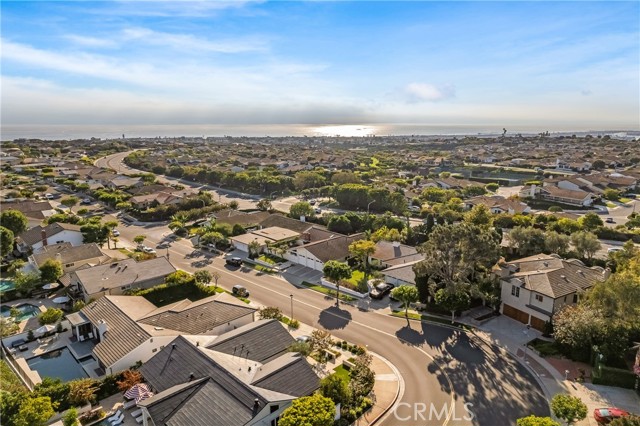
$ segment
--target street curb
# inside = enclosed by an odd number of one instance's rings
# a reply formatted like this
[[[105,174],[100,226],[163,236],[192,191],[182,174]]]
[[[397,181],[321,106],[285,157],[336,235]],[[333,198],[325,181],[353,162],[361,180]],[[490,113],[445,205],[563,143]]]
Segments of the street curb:
[[[385,363],[391,368],[398,379],[398,384],[396,389],[396,393],[393,399],[387,407],[383,409],[383,411],[371,421],[369,422],[369,426],[374,425],[384,416],[388,413],[390,409],[394,406],[397,401],[399,397],[401,388],[404,389],[404,381],[401,374],[395,366],[395,365],[382,356],[374,352],[369,351],[370,355],[377,357]]]

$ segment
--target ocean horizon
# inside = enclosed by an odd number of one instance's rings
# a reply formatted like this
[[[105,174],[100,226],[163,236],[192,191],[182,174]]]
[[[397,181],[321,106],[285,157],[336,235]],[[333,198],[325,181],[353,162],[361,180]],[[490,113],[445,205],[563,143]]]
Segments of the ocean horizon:
[[[173,137],[222,137],[226,136],[241,137],[331,137],[335,136],[352,137],[383,136],[441,136],[502,135],[504,126],[498,126],[427,124],[345,124],[290,124],[204,125],[200,124],[174,125],[169,124],[161,125],[44,125],[37,125],[3,125],[0,131],[1,140],[8,141],[19,139],[68,140],[97,138],[102,139],[134,138]],[[546,128],[539,126],[519,126],[512,128],[506,127],[507,135],[522,134],[536,134],[547,131],[556,134],[589,134],[616,133],[622,136],[640,136],[640,130],[627,130]]]

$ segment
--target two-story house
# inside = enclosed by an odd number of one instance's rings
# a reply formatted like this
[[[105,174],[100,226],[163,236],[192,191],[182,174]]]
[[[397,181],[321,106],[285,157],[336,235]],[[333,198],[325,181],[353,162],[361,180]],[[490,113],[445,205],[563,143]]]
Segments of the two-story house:
[[[539,330],[543,330],[546,321],[550,321],[554,313],[564,305],[577,303],[582,293],[600,281],[604,281],[608,276],[609,271],[599,267],[587,267],[580,261],[576,259],[563,259],[557,255],[541,254],[495,265],[494,272],[500,279],[501,289],[501,313]]]

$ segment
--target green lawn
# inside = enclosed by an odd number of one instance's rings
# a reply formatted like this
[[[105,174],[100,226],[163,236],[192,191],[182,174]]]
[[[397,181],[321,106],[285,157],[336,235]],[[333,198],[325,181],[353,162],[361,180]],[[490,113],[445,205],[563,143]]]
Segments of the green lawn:
[[[345,367],[341,364],[333,370],[338,377],[339,377],[347,383],[350,381],[350,373],[347,369],[343,368]]]
[[[185,299],[193,301],[199,300],[226,291],[220,287],[208,286],[199,286],[192,282],[171,286],[161,285],[142,291],[136,294],[144,297],[157,306],[163,306]]]
[[[331,290],[322,286],[313,284],[307,282],[303,282],[302,285],[310,289],[324,294],[329,295],[335,298],[335,290]],[[353,297],[342,293],[340,293],[340,300],[347,302],[351,302],[357,299]]]
[[[352,284],[353,284],[356,289],[357,289],[359,282],[363,280],[365,276],[365,272],[355,269],[354,269],[350,278],[345,281],[347,281]]]
[[[608,208],[614,208],[618,206],[612,202],[608,201],[605,202],[607,203],[605,203]]]
[[[619,201],[623,203],[628,203],[632,201],[632,199],[624,197],[621,197]]]

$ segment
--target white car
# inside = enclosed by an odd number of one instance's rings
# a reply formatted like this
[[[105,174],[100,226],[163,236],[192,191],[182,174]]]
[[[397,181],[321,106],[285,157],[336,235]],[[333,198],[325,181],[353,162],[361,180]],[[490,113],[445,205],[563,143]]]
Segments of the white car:
[[[115,238],[116,237],[120,236],[120,232],[116,229],[115,228],[112,232],[112,234]]]
[[[620,247],[610,247],[612,248],[608,248],[607,252],[609,253],[613,253],[624,250]]]
[[[151,254],[155,254],[157,253],[156,250],[150,247],[144,247],[143,250],[146,253]]]

